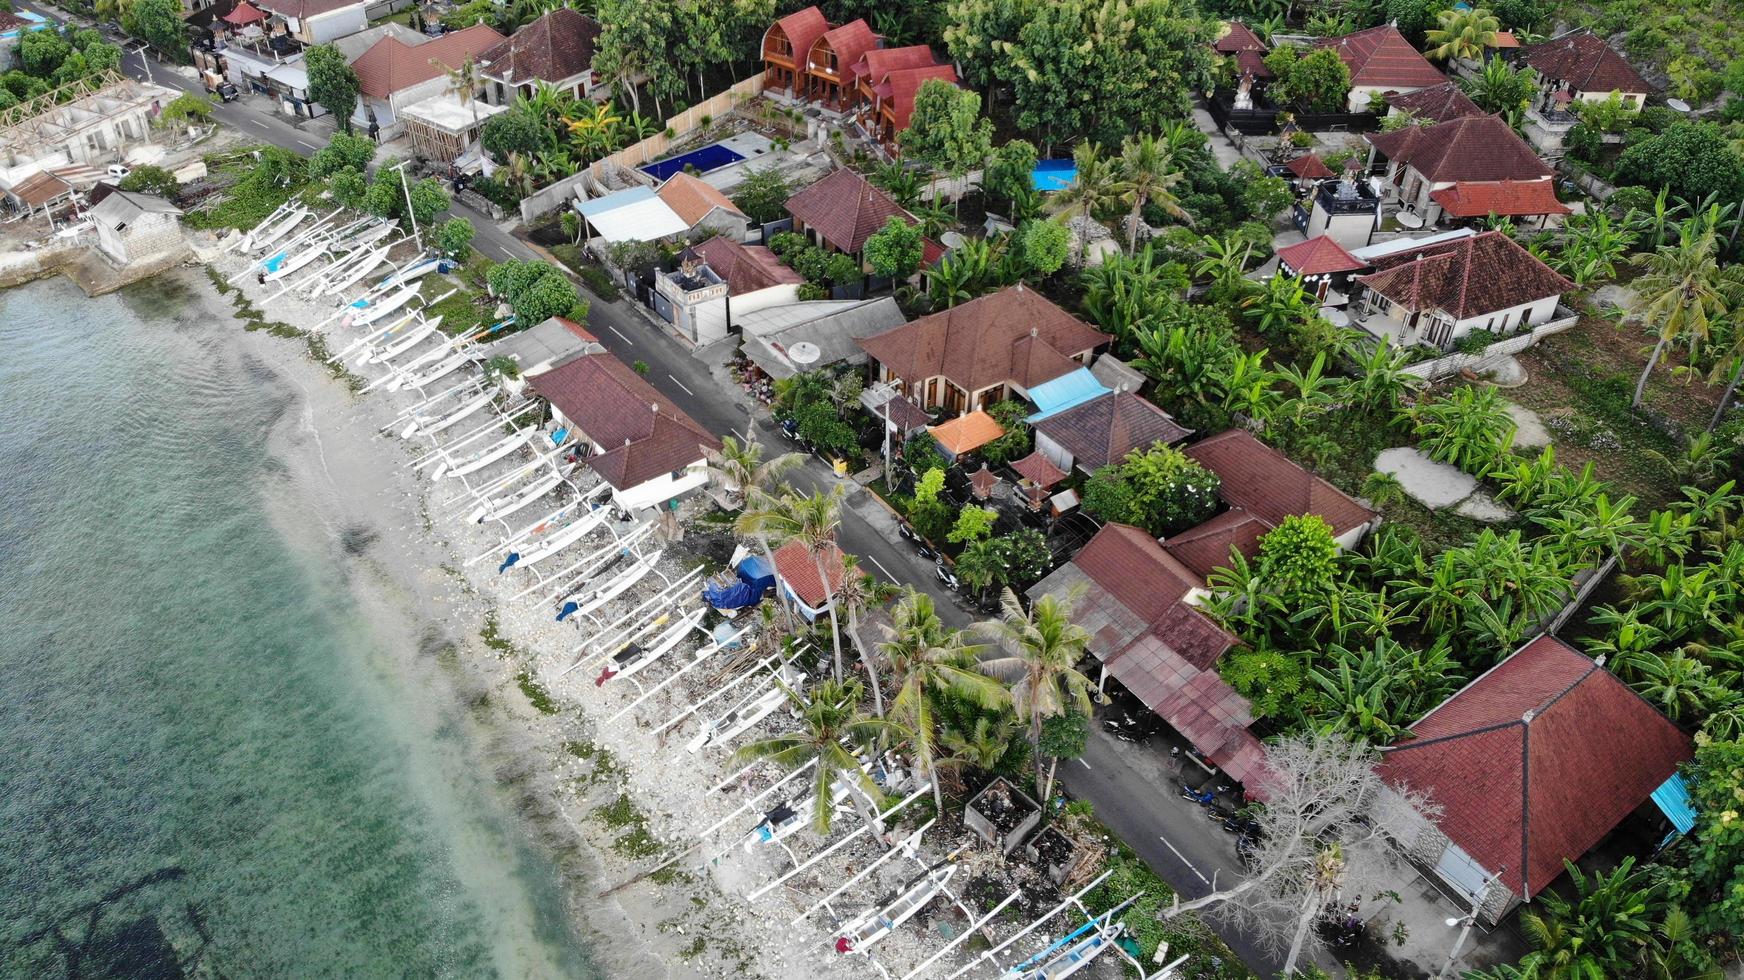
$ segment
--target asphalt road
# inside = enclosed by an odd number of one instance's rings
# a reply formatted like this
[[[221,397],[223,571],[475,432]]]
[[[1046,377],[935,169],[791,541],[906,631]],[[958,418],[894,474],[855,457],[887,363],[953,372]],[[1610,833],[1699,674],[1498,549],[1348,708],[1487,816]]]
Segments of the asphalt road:
[[[1097,815],[1181,895],[1191,899],[1235,880],[1233,839],[1195,805],[1180,799],[1165,745],[1136,745],[1115,740],[1094,723],[1084,759],[1062,764],[1060,779],[1073,796],[1092,801]],[[690,350],[656,328],[625,300],[609,304],[577,284],[591,305],[588,325],[607,348],[626,362],[647,362],[647,379],[712,433],[743,435],[753,423],[742,403],[726,392]],[[933,595],[941,618],[952,627],[968,626],[977,616],[955,596],[939,588],[932,564],[922,561],[895,533],[895,523],[865,491],[857,491],[843,510],[840,541],[845,551],[860,557],[863,570],[886,582],[912,585]],[[324,145],[333,126],[325,119],[291,125],[258,95],[215,106],[215,120],[305,156]],[[473,246],[492,259],[534,259],[539,255],[488,217],[457,203],[451,213],[471,218],[477,232]],[[1248,936],[1213,923],[1230,947],[1258,974],[1276,977],[1282,961]],[[122,63],[127,74],[185,91],[203,92],[203,87],[139,53],[130,53]],[[799,490],[817,491],[840,481],[823,461],[814,457],[790,479]],[[759,423],[756,436],[773,453],[790,449],[780,435]]]

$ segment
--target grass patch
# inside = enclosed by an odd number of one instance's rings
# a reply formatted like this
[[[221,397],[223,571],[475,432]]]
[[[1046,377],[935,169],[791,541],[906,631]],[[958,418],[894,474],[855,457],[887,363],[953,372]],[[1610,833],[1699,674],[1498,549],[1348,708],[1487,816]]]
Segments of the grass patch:
[[[588,290],[606,302],[611,302],[620,298],[621,292],[615,279],[602,268],[588,260],[581,246],[570,244],[562,244],[550,247],[549,251],[580,278]]]
[[[1231,980],[1250,980],[1254,977],[1222,940],[1195,916],[1187,915],[1164,922],[1156,918],[1157,911],[1172,902],[1175,893],[1172,888],[1126,845],[1100,824],[1086,820],[1087,829],[1114,842],[1106,866],[1112,873],[1104,882],[1085,896],[1084,905],[1098,913],[1113,907],[1130,896],[1142,892],[1141,896],[1121,913],[1120,920],[1140,949],[1139,961],[1147,963],[1161,942],[1168,942],[1170,959],[1186,953],[1193,956],[1186,972],[1193,976]]]
[[[535,679],[530,671],[522,670],[516,674],[517,684],[531,705],[542,714],[549,715],[556,714],[559,709],[549,692]]]
[[[690,961],[701,955],[707,949],[707,942],[703,937],[699,936],[693,939],[691,943],[679,950],[678,955],[681,960]]]
[[[665,848],[649,831],[647,817],[626,794],[620,794],[615,800],[595,810],[594,814],[608,830],[623,831],[612,843],[613,850],[622,856],[633,859],[649,858],[664,853]]]
[[[454,289],[452,295],[424,307],[427,316],[442,316],[441,330],[451,336],[458,336],[489,325],[493,322],[495,303],[487,294],[468,288],[462,283],[459,288],[445,277],[432,277],[422,288],[420,294],[428,302]]]

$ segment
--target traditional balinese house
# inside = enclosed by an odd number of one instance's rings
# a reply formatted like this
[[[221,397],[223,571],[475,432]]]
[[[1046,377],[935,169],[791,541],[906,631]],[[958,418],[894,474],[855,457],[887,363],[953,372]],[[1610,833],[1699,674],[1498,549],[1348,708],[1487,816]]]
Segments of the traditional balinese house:
[[[857,19],[839,27],[832,28],[818,37],[811,45],[805,62],[806,98],[832,110],[843,111],[850,107],[856,93],[852,68],[868,52],[878,46],[880,40],[864,19]]]
[[[1390,96],[1396,93],[1406,93],[1442,84],[1447,80],[1445,75],[1426,60],[1395,26],[1386,24],[1339,37],[1319,40],[1318,47],[1332,47],[1350,70],[1351,82],[1348,105],[1349,112],[1366,111],[1375,95]]]
[[[767,91],[784,90],[790,97],[803,98],[806,91],[806,63],[814,44],[832,28],[819,8],[810,6],[782,17],[766,31],[762,45]]]
[[[866,117],[870,125],[870,132],[889,150],[894,152],[899,148],[898,136],[910,126],[920,88],[927,82],[936,80],[959,86],[960,80],[954,66],[946,64],[892,71],[874,89],[875,100]]]
[[[1005,433],[1004,429],[990,414],[978,409],[929,428],[929,432],[945,457],[954,460],[1002,437]]]
[[[1218,57],[1232,59],[1236,80],[1232,98],[1233,107],[1237,109],[1252,109],[1254,88],[1272,79],[1272,73],[1263,60],[1269,49],[1252,30],[1239,21],[1224,22],[1221,35],[1212,43],[1212,48]]]
[[[382,140],[395,139],[404,128],[399,116],[403,108],[445,93],[451,88],[448,71],[460,68],[469,58],[475,61],[481,53],[503,40],[502,35],[488,25],[477,24],[413,46],[393,36],[383,37],[350,64],[359,81],[360,97],[352,121],[362,127],[374,123]]]
[[[975,411],[1008,398],[1028,398],[1030,389],[1085,368],[1096,350],[1112,338],[1073,316],[1033,290],[1017,285],[977,298],[859,341],[876,363],[877,380],[892,384],[924,408],[942,408],[948,415]]]
[[[1506,336],[1559,319],[1559,299],[1574,285],[1500,231],[1491,231],[1395,251],[1370,261],[1376,271],[1355,278],[1361,289],[1351,297],[1351,308],[1360,327],[1396,346],[1422,344],[1445,350],[1475,329]]]
[[[851,69],[859,100],[863,105],[871,105],[877,101],[876,87],[883,84],[892,72],[935,67],[940,63],[933,49],[927,45],[912,45],[896,48],[873,48],[865,52],[860,59]]]
[[[1434,124],[1472,116],[1479,116],[1487,114],[1470,99],[1456,82],[1449,81],[1437,85],[1388,96],[1388,117],[1408,115],[1420,123]]]
[[[1275,166],[1268,171],[1272,175],[1282,177],[1292,182],[1299,198],[1304,198],[1310,195],[1321,182],[1338,176],[1317,154],[1309,153],[1293,158],[1284,164]]]
[[[1365,135],[1371,147],[1371,164],[1376,154],[1385,158],[1386,179],[1405,208],[1421,216],[1425,224],[1436,223],[1443,209],[1432,193],[1466,182],[1550,182],[1555,172],[1497,115],[1463,117],[1431,126],[1408,126],[1386,133]]]
[[[1347,248],[1356,248],[1368,244],[1381,224],[1383,202],[1379,178],[1363,176],[1359,171],[1362,164],[1353,158],[1336,179],[1328,178],[1312,182],[1303,198],[1291,206],[1294,225],[1309,239],[1326,237]]]
[[[804,235],[814,244],[862,259],[866,240],[882,229],[890,217],[898,217],[910,224],[919,223],[882,190],[851,169],[843,167],[788,198],[785,208],[793,220],[793,231]],[[923,248],[923,262],[929,264],[941,256],[942,249],[928,241]]]
[[[1510,218],[1517,227],[1547,228],[1552,219],[1572,214],[1572,210],[1557,199],[1553,180],[1520,181],[1500,180],[1496,181],[1464,181],[1431,192],[1431,199],[1440,208],[1442,223],[1447,225],[1476,224],[1495,217]]]
[[[478,59],[485,100],[494,105],[511,105],[517,96],[530,95],[539,84],[547,84],[578,99],[605,98],[607,87],[591,66],[601,29],[597,20],[574,9],[560,6],[529,22],[505,40],[481,52]]]
[[[526,379],[532,393],[547,400],[558,423],[569,427],[585,450],[584,462],[613,488],[613,500],[621,509],[632,513],[663,505],[707,484],[706,453],[720,447],[720,442],[628,366],[609,353],[590,353],[572,358]]]
[[[1061,470],[1069,472],[1075,467],[1088,475],[1107,465],[1118,464],[1133,452],[1146,450],[1158,444],[1170,445],[1185,439],[1192,431],[1178,424],[1169,414],[1134,392],[1118,390],[1050,415],[1034,423],[1035,450]]]
[[[1576,861],[1649,802],[1679,796],[1677,767],[1692,756],[1691,739],[1602,665],[1547,634],[1533,640],[1425,715],[1395,744],[1384,750],[1380,773],[1388,786],[1425,795],[1439,813],[1413,813],[1401,806],[1385,828],[1425,870],[1488,923],[1496,923],[1513,905],[1536,897],[1565,872],[1565,861]],[[1688,811],[1667,809],[1673,825]]]
[[[1516,59],[1537,72],[1541,85],[1522,121],[1522,129],[1529,141],[1542,152],[1556,158],[1563,153],[1563,140],[1579,119],[1577,103],[1603,102],[1615,94],[1627,108],[1640,109],[1653,89],[1628,62],[1603,39],[1583,29],[1520,50]]]
[[[1279,249],[1277,275],[1300,277],[1305,288],[1319,305],[1343,305],[1351,274],[1369,268],[1367,263],[1357,258],[1331,237],[1322,235]]]

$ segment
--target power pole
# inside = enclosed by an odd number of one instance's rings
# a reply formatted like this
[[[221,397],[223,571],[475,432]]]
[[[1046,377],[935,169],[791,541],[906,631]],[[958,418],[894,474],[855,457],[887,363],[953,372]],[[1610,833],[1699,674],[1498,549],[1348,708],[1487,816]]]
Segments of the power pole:
[[[407,216],[411,224],[415,245],[421,253],[423,249],[421,239],[409,190],[409,185],[406,181],[404,170],[408,160],[401,160],[394,169],[399,173],[408,210]]]

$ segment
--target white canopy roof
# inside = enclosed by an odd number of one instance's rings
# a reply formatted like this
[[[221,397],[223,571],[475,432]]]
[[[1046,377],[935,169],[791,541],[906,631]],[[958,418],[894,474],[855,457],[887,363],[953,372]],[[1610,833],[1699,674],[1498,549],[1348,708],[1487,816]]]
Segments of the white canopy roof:
[[[416,119],[452,135],[463,135],[473,127],[476,112],[476,122],[480,125],[495,115],[507,111],[508,106],[492,105],[476,99],[469,103],[462,103],[456,96],[444,93],[407,106],[399,113],[403,119]]]
[[[626,241],[651,241],[686,232],[692,227],[656,195],[653,188],[637,187],[589,200],[578,202],[576,208],[598,235],[610,243]]]

